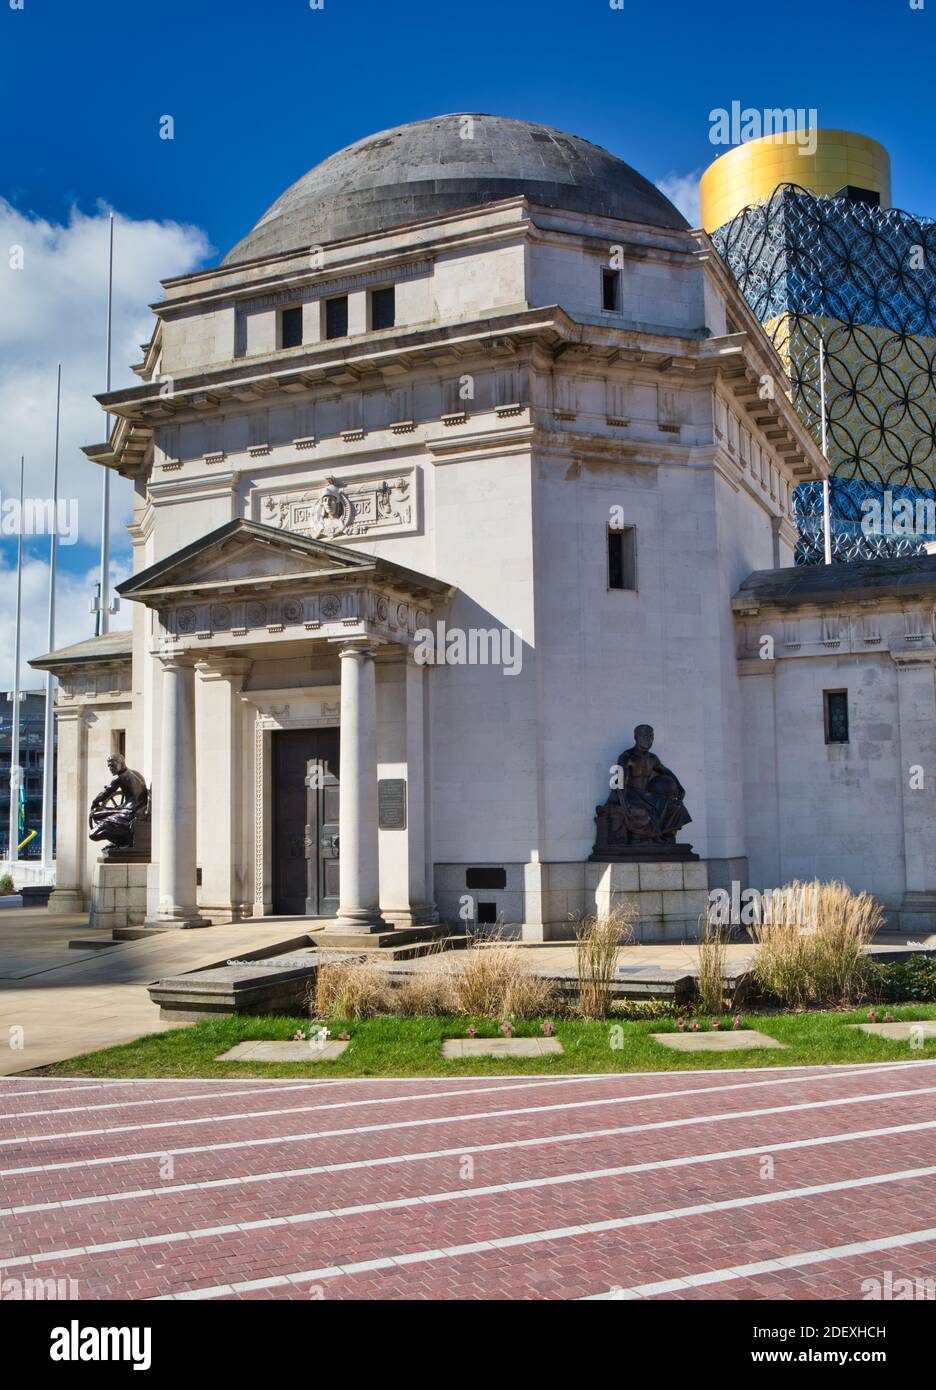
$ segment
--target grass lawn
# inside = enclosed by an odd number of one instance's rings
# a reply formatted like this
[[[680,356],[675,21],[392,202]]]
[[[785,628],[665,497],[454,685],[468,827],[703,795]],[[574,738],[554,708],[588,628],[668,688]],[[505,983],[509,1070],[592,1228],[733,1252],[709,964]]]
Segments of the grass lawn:
[[[127,1077],[292,1077],[441,1076],[629,1072],[898,1061],[936,1057],[936,1038],[916,1049],[847,1027],[851,1023],[868,1021],[867,1008],[851,1012],[822,1012],[780,1015],[742,1015],[742,1026],[757,1029],[785,1044],[787,1048],[692,1054],[677,1052],[652,1041],[650,1034],[677,1030],[673,1019],[619,1022],[556,1021],[556,1035],[563,1044],[564,1055],[541,1058],[442,1060],[441,1041],[465,1036],[470,1020],[455,1017],[415,1019],[381,1017],[361,1022],[329,1022],[332,1039],[346,1029],[352,1045],[335,1061],[284,1063],[216,1062],[214,1057],[242,1041],[291,1038],[309,1020],[284,1017],[225,1017],[147,1036],[128,1044],[90,1053],[38,1070],[45,1075]],[[936,1019],[936,1005],[907,1005],[888,1008],[896,1021]],[[513,1036],[542,1036],[540,1023],[516,1023]],[[479,1036],[499,1036],[498,1024],[474,1019]]]

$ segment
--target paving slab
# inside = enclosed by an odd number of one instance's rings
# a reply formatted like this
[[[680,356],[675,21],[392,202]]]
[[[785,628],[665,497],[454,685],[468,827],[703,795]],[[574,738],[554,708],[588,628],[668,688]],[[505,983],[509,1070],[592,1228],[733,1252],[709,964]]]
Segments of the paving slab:
[[[0,1075],[14,1074],[178,1026],[180,1022],[162,1019],[150,999],[147,986],[156,979],[212,967],[247,955],[270,954],[308,942],[303,927],[275,919],[256,919],[194,931],[165,931],[140,940],[118,943],[108,950],[71,950],[68,943],[89,932],[86,915],[49,914],[40,907],[5,912],[0,935],[0,1036],[7,1037],[14,1027],[21,1046],[0,1048]]]
[[[298,1061],[302,1062],[332,1060],[341,1055],[350,1044],[347,1040],[322,1043],[294,1041],[249,1041],[240,1043],[214,1059],[218,1061],[286,1062]]]
[[[724,1052],[738,1050],[773,1048],[783,1048],[787,1046],[773,1038],[754,1029],[730,1029],[705,1032],[679,1032],[652,1034],[652,1039],[662,1045],[681,1052]]]
[[[912,1041],[918,1039],[936,1038],[936,1019],[927,1021],[901,1021],[877,1023],[866,1023],[847,1025],[873,1035],[880,1036],[892,1041]]]
[[[443,1041],[443,1058],[454,1059],[484,1056],[529,1058],[563,1053],[562,1044],[556,1038],[483,1038],[449,1039]]]

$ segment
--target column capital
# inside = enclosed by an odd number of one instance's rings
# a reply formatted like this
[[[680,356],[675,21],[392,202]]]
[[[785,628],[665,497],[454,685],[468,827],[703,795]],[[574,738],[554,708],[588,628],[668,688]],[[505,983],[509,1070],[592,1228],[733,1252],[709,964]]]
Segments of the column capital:
[[[200,654],[196,659],[195,668],[202,682],[206,682],[223,680],[228,681],[239,690],[254,664],[251,658],[239,656]]]
[[[196,662],[200,659],[200,655],[172,642],[167,642],[152,649],[152,653],[160,662],[164,670],[181,669],[194,669]]]
[[[357,636],[353,637],[329,639],[338,649],[339,658],[357,656],[373,660],[377,649],[382,644],[372,637]]]

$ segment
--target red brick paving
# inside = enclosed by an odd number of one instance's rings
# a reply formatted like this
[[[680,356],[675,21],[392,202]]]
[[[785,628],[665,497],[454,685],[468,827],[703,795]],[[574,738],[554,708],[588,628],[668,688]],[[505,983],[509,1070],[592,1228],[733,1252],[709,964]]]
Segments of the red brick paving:
[[[833,1248],[936,1227],[936,1173],[906,1173],[936,1167],[936,1064],[583,1077],[319,1082],[88,1082],[33,1078],[0,1081],[0,1277],[71,1278],[79,1298],[211,1297],[432,1299],[579,1298],[820,1250],[822,1262],[668,1290],[669,1298],[860,1298],[863,1279],[936,1276],[936,1240],[836,1259]],[[613,1229],[568,1230],[637,1217],[650,1220]],[[374,1211],[345,1209],[402,1200],[411,1204]],[[779,1145],[840,1136],[840,1141],[783,1149]],[[155,1239],[158,1243],[106,1250],[108,1243]],[[385,1269],[347,1269],[375,1260],[396,1262]],[[639,1164],[657,1165],[641,1173],[602,1172]],[[274,1287],[230,1288],[270,1278]],[[695,1210],[728,1201],[728,1210]],[[245,1222],[277,1223],[244,1231]]]

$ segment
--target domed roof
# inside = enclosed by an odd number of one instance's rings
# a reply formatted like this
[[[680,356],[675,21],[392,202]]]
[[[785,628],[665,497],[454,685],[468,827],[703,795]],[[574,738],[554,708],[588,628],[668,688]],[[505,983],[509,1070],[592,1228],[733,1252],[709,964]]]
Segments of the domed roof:
[[[341,150],[310,170],[277,200],[242,241],[223,260],[226,265],[378,231],[421,218],[443,214],[521,194],[544,206],[681,230],[689,224],[662,193],[626,163],[599,146],[553,128],[526,121],[480,114],[468,115],[451,114],[411,123],[374,134]]]

